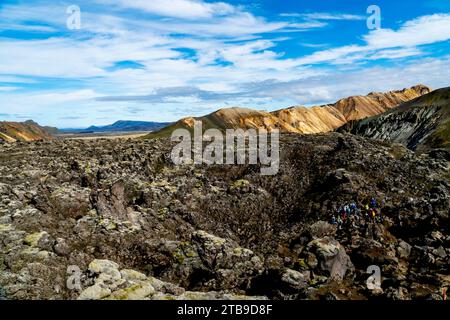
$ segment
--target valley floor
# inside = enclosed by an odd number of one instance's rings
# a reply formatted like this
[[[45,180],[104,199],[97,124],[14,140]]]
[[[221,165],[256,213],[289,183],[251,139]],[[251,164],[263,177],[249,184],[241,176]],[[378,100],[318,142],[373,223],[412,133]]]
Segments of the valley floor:
[[[145,132],[115,132],[93,133],[67,133],[55,135],[58,139],[73,140],[86,140],[109,139],[133,139],[143,137],[151,133],[147,131]]]

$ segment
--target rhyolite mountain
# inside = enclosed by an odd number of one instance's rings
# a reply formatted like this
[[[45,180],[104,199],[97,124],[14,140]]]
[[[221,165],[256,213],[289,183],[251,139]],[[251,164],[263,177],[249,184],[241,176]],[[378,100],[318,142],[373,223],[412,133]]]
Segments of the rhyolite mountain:
[[[168,122],[159,122],[139,121],[119,120],[112,124],[104,126],[91,126],[85,129],[61,129],[60,132],[67,133],[92,132],[96,133],[115,132],[122,132],[145,131],[151,131],[158,130],[172,123]]]
[[[369,138],[393,142],[400,143],[412,150],[422,152],[440,148],[450,151],[450,87],[439,89],[410,101],[379,115],[362,120],[350,122],[337,130],[341,132],[347,132]]]
[[[7,141],[7,142],[26,141],[51,140],[53,138],[51,134],[57,131],[57,128],[47,127],[43,127],[31,120],[23,122],[0,122],[0,140]]]
[[[230,108],[222,109],[202,117],[190,117],[182,119],[175,123],[158,131],[149,134],[147,138],[153,138],[169,136],[177,128],[193,129],[194,120],[201,121],[204,129],[212,128],[225,129],[265,129],[269,131],[279,129],[283,132],[310,134],[329,132],[335,130],[350,121],[362,119],[382,113],[400,104],[411,100],[430,92],[431,89],[423,85],[418,85],[410,88],[384,93],[371,92],[366,96],[355,96],[339,100],[333,104],[311,107],[296,106],[271,112],[262,111],[244,108]]]

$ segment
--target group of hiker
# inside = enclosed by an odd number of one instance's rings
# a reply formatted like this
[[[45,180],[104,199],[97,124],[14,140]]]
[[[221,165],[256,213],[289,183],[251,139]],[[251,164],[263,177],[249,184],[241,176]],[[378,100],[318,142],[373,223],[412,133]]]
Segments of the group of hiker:
[[[371,198],[370,200],[364,201],[362,205],[358,206],[355,202],[353,202],[340,206],[332,215],[330,223],[334,225],[337,225],[339,229],[341,229],[346,226],[354,227],[362,222],[383,222],[383,217],[381,209],[384,201],[380,205],[375,198]]]

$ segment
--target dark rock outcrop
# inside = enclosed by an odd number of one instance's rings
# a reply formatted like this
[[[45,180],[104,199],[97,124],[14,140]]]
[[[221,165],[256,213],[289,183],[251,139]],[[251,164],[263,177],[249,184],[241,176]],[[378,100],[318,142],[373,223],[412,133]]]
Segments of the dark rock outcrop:
[[[437,156],[448,157],[445,153],[450,152],[450,88],[443,88],[432,92],[413,100],[400,105],[397,107],[379,115],[362,120],[350,122],[338,129],[339,132],[349,132],[353,134],[369,138],[391,142],[399,143],[412,150],[423,152],[432,152]],[[439,155],[435,149],[442,149]]]

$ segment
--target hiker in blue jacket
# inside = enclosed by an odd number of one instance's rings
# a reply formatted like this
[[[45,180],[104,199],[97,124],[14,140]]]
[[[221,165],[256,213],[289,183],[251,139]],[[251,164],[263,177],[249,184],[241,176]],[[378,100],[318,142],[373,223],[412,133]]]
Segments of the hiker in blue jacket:
[[[376,208],[377,206],[377,202],[375,198],[372,198],[370,204],[372,208]]]

